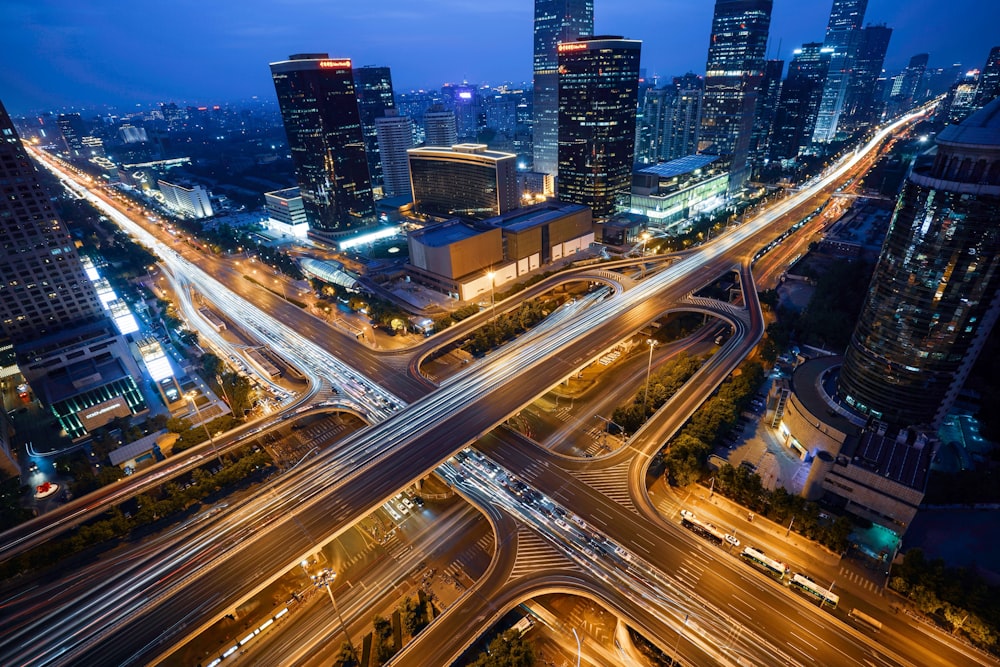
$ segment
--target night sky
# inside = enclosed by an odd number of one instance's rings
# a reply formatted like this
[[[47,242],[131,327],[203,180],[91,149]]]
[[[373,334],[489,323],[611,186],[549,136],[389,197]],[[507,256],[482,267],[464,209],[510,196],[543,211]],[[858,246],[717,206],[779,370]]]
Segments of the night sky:
[[[109,0],[3,0],[0,20],[0,98],[12,113],[112,105],[125,110],[165,101],[184,103],[222,103],[256,95],[274,97],[267,64],[298,52],[329,52],[332,57],[351,57],[356,65],[391,66],[396,92],[463,80],[492,83],[530,81],[533,5],[532,0],[171,0],[164,2]],[[886,64],[890,72],[903,67],[912,54],[927,51],[932,67],[961,62],[965,69],[981,68],[991,47],[1000,43],[1000,3],[995,0],[870,0],[865,22],[886,23],[894,29]],[[600,34],[619,34],[643,41],[643,65],[649,74],[703,73],[714,2],[710,0],[595,0],[595,31]],[[791,50],[806,41],[822,41],[832,0],[775,0],[772,16],[770,56],[789,59]]]

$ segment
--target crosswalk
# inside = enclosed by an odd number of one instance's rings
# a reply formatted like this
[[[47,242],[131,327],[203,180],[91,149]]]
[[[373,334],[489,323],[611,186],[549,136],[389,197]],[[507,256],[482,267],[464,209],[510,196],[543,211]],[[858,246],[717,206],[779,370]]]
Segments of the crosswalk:
[[[845,567],[841,567],[839,571],[839,578],[845,579],[849,581],[857,587],[861,588],[875,594],[880,597],[884,597],[884,591],[883,587],[870,579]]]
[[[577,566],[536,533],[523,527],[519,527],[517,534],[517,548],[515,561],[509,576],[509,581],[528,576],[535,576],[538,572],[557,569],[575,568]]]
[[[635,507],[632,501],[628,481],[629,461],[624,461],[612,467],[597,471],[586,470],[575,473],[576,477],[586,484],[604,495],[621,506],[628,508],[635,511]]]

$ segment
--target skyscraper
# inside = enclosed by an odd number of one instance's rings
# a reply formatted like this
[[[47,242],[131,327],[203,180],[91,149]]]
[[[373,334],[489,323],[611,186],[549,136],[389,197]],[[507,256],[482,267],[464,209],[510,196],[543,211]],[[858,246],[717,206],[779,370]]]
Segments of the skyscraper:
[[[881,75],[885,57],[893,29],[882,25],[869,25],[861,30],[859,41],[854,61],[854,67],[850,79],[840,123],[846,131],[850,132],[877,122],[881,116],[882,104],[878,91],[878,80]]]
[[[703,101],[704,79],[692,72],[679,77],[674,77],[672,82],[673,94],[665,131],[661,159],[665,161],[675,160],[697,153]]]
[[[699,152],[721,156],[725,167],[730,170],[730,192],[736,192],[748,178],[747,161],[753,126],[756,101],[764,70],[764,59],[773,0],[716,0],[707,59],[699,148]]]
[[[616,213],[618,206],[629,196],[633,159],[641,42],[614,36],[600,36],[559,44],[558,180],[557,185],[559,199],[590,206],[595,220],[606,220]]]
[[[558,167],[558,120],[559,116],[558,97],[558,43],[574,42],[578,38],[593,35],[593,0],[535,0],[533,73],[534,77],[533,119],[533,153],[534,171],[556,175]]]
[[[377,119],[383,117],[386,111],[395,108],[395,104],[390,69],[386,67],[377,67],[367,66],[354,69],[353,75],[363,133],[371,183],[373,188],[379,188],[383,185],[381,156],[378,147],[375,123]]]
[[[776,115],[782,87],[782,76],[784,68],[784,61],[779,59],[770,59],[765,62],[764,73],[758,96],[750,148],[750,159],[759,165],[768,154],[772,137],[772,130]]]
[[[1000,95],[1000,46],[995,46],[991,50],[980,75],[976,99],[977,105],[984,106],[993,99]]]
[[[124,342],[104,312],[95,289],[86,274],[69,231],[56,212],[2,103],[0,107],[0,227],[0,328],[12,341],[21,371],[38,398],[51,410],[67,433],[74,438],[113,419],[147,410],[136,380],[140,373]]]
[[[812,141],[823,143],[832,141],[836,136],[861,36],[861,29],[868,0],[834,0],[829,18],[824,45],[831,50],[831,58],[813,135]]]
[[[378,148],[381,158],[384,181],[384,193],[386,197],[392,197],[410,195],[410,180],[407,150],[413,147],[413,125],[410,118],[399,115],[397,110],[391,109],[385,112],[385,117],[375,119]]]
[[[286,61],[271,63],[271,71],[304,205],[310,221],[310,233],[329,240],[375,223],[375,210],[364,140],[353,79],[351,61],[347,59],[330,59],[326,53],[293,55]]]
[[[924,79],[929,59],[929,53],[916,54],[911,58],[908,65],[902,72],[900,83],[900,89],[893,94],[897,97],[902,110],[906,110],[924,100]]]
[[[79,113],[72,113],[68,114],[59,114],[57,118],[57,124],[64,143],[67,154],[71,157],[79,157],[83,154],[82,139],[85,134],[85,130],[82,119]]]
[[[825,93],[824,86],[834,50],[818,42],[805,44],[794,52],[794,56],[789,66],[789,73],[782,86],[780,98],[776,111],[770,155],[772,159],[794,159],[812,140],[822,99]]]
[[[423,147],[407,150],[414,206],[419,213],[443,217],[459,217],[471,220],[482,220],[500,215],[518,207],[520,202],[516,172],[516,154],[492,151],[484,144],[457,144],[451,147]]]
[[[670,113],[673,101],[674,92],[671,87],[656,88],[648,87],[642,92],[642,101],[636,123],[635,162],[639,164],[654,164],[663,159],[665,134],[670,124]]]
[[[930,152],[915,162],[899,197],[862,312],[846,353],[838,388],[839,396],[857,410],[893,425],[926,425],[937,427],[952,405],[1000,312],[1000,241],[995,222],[1000,216],[1000,100],[995,100],[959,125],[949,125],[936,137],[937,153]]]
[[[425,133],[425,146],[449,147],[458,143],[458,138],[456,118],[454,112],[446,109],[440,105],[433,105],[423,114]]]

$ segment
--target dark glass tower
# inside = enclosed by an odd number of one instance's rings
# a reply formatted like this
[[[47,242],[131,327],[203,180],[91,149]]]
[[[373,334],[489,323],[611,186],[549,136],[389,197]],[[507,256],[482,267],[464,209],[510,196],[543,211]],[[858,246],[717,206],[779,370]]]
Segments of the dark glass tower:
[[[794,52],[794,56],[790,64],[788,76],[783,84],[774,124],[774,134],[771,144],[771,159],[786,159],[795,158],[803,147],[810,145],[824,92],[824,87],[833,51],[819,42],[805,44]]]
[[[877,91],[878,80],[881,75],[885,57],[893,29],[882,25],[870,25],[861,30],[859,42],[855,58],[853,71],[850,79],[841,120],[846,131],[853,131],[876,123],[881,116],[882,104]]]
[[[860,39],[862,26],[868,0],[834,0],[829,18],[824,45],[831,50],[831,59],[819,109],[812,140],[823,143],[832,141],[836,136],[852,73]]]
[[[991,50],[980,76],[976,97],[976,104],[983,107],[993,99],[1000,95],[1000,46],[995,46]]]
[[[353,79],[351,61],[347,59],[330,59],[327,54],[292,55],[287,61],[271,63],[270,67],[305,209],[310,223],[310,232],[328,240],[375,223],[375,210],[364,140]]]
[[[591,206],[595,220],[606,220],[616,212],[618,203],[630,192],[634,145],[641,41],[602,36],[561,44],[559,50],[558,196],[561,200]]]
[[[936,156],[929,153],[916,161],[899,198],[864,307],[846,353],[838,387],[839,396],[856,410],[897,426],[926,425],[936,428],[951,407],[1000,312],[1000,235],[996,222],[1000,217],[1000,100],[995,100],[959,125],[949,125],[938,135]]]
[[[558,167],[558,58],[557,45],[562,42],[572,42],[579,38],[593,35],[593,0],[535,0],[533,73],[534,77],[533,118],[533,159],[535,171],[555,175]]]
[[[747,159],[752,135],[756,101],[763,76],[765,55],[773,0],[716,0],[706,67],[699,149],[701,153],[721,156],[725,167],[730,170],[730,192],[737,191],[748,178]]]
[[[381,188],[383,184],[383,173],[381,157],[377,141],[376,119],[384,117],[387,110],[395,109],[395,104],[390,69],[386,67],[362,67],[354,70],[354,80],[371,181],[373,188]]]
[[[761,163],[768,152],[770,143],[772,139],[772,131],[777,111],[782,85],[782,77],[785,61],[778,59],[770,59],[765,62],[764,73],[758,96],[750,149],[751,160],[757,163]]]

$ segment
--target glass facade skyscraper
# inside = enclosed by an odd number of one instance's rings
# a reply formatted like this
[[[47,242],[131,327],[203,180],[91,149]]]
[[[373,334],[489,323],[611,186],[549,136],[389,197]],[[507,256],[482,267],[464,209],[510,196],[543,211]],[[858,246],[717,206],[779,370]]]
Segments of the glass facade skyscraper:
[[[788,76],[783,84],[774,124],[774,134],[771,144],[771,159],[786,159],[795,158],[803,148],[809,145],[816,123],[833,50],[816,42],[805,44],[794,52],[794,56],[790,64]]]
[[[894,212],[869,291],[845,357],[838,388],[839,397],[856,410],[893,425],[939,425],[953,403],[1000,312],[1000,237],[996,222],[1000,217],[1000,100],[996,100],[958,125],[949,125],[936,137],[937,151],[919,158],[908,176]]]
[[[616,213],[619,205],[625,204],[630,191],[634,148],[641,41],[601,36],[560,44],[559,49],[558,197],[563,200],[592,207],[594,220],[606,220]]]
[[[699,152],[722,157],[724,166],[730,171],[730,191],[738,190],[746,182],[748,175],[747,163],[754,122],[756,102],[765,67],[765,55],[773,0],[716,0],[707,59],[699,147]]]
[[[870,25],[861,30],[852,73],[850,79],[839,126],[849,132],[877,122],[881,116],[882,104],[878,94],[878,80],[881,75],[885,57],[893,29],[882,25]]]
[[[812,137],[813,141],[823,143],[832,141],[836,136],[861,36],[861,30],[868,0],[834,0],[829,18],[824,47],[831,49],[831,59]]]
[[[383,175],[381,155],[377,141],[375,120],[384,116],[387,110],[395,109],[394,93],[391,78],[390,67],[361,67],[354,69],[354,80],[372,187],[379,188],[383,186]]]
[[[558,168],[558,44],[593,35],[593,0],[535,0],[534,10],[533,105],[533,153],[534,171],[555,175]]]
[[[293,55],[286,61],[271,63],[270,67],[305,209],[310,223],[310,233],[329,240],[375,223],[375,210],[364,139],[354,84],[351,61],[347,59],[330,59],[326,53]]]

